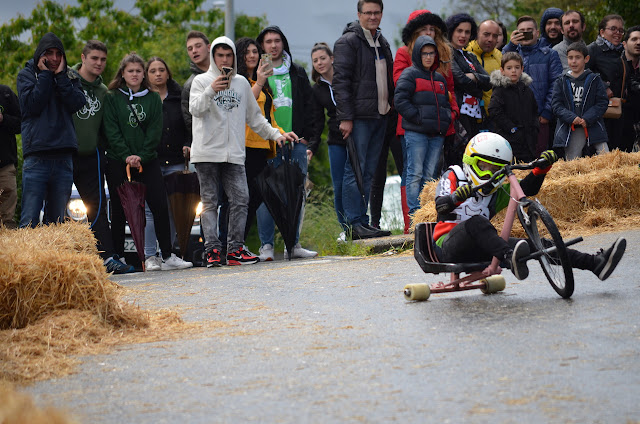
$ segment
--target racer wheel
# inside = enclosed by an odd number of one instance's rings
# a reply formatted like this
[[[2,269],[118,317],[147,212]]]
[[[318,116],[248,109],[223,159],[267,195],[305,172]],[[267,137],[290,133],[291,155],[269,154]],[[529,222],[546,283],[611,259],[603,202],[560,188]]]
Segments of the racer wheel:
[[[533,246],[532,253],[536,251],[545,251],[538,260],[548,281],[557,293],[563,298],[569,298],[574,292],[574,281],[573,272],[566,247],[558,229],[549,212],[539,202],[529,201],[522,207],[517,207],[518,217]]]
[[[483,281],[485,283],[485,287],[480,290],[485,294],[491,294],[499,292],[504,290],[506,286],[506,282],[504,277],[500,275],[496,275],[485,278]]]
[[[420,301],[427,300],[430,296],[430,286],[425,283],[418,283],[416,284],[407,284],[404,288],[404,296],[406,300],[413,301]]]

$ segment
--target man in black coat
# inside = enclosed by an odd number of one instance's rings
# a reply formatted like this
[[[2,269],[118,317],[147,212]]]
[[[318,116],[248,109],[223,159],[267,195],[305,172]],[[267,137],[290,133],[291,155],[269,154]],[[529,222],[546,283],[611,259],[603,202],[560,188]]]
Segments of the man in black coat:
[[[340,130],[344,139],[350,137],[354,145],[363,179],[361,192],[356,181],[355,174],[350,161],[346,163],[343,184],[343,204],[346,216],[346,224],[351,228],[352,238],[369,238],[390,234],[370,226],[367,211],[371,183],[379,158],[384,139],[388,116],[392,110],[392,102],[394,90],[392,74],[393,62],[390,45],[380,32],[379,25],[382,18],[383,4],[381,0],[359,0],[357,6],[359,20],[348,24],[334,47],[334,76],[333,85]]]
[[[16,139],[15,135],[20,133],[21,121],[21,116],[18,99],[15,93],[7,85],[0,85],[0,224],[13,229],[16,225],[14,217],[17,201],[16,167],[18,160]]]

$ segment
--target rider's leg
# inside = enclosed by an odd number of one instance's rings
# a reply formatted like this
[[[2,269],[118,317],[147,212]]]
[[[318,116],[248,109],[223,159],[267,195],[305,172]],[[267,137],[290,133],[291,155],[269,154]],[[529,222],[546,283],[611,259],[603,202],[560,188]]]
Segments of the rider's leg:
[[[509,244],[498,235],[495,228],[486,217],[480,215],[476,215],[457,225],[450,231],[442,246],[442,254],[440,259],[444,262],[475,262],[490,261],[493,256],[500,258],[505,258],[507,254],[513,249]]]
[[[601,249],[595,254],[588,254],[572,249],[567,249],[570,261],[573,268],[588,270],[592,271],[599,279],[604,280],[608,278],[616,267],[623,255],[626,248],[626,240],[623,238],[618,238],[607,250]]]

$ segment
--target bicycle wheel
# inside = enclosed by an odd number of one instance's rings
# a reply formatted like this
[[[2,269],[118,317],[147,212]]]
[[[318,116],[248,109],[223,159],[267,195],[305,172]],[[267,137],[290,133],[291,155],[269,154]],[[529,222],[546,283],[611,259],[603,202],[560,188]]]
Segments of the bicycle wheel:
[[[573,270],[569,259],[567,249],[556,225],[548,211],[539,202],[529,201],[525,207],[527,211],[527,217],[524,216],[523,208],[517,208],[518,212],[518,217],[531,242],[535,246],[535,250],[539,251],[555,247],[553,251],[542,254],[538,259],[543,271],[554,290],[563,298],[568,298],[573,294],[574,286]]]

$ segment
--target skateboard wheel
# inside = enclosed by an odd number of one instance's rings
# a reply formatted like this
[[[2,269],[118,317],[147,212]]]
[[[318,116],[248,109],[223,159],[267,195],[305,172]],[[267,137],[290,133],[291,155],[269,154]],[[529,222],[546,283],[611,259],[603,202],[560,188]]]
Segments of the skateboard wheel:
[[[404,295],[406,300],[414,301],[418,301],[427,300],[430,296],[430,286],[425,283],[419,283],[417,284],[407,284],[404,289]]]
[[[506,286],[506,282],[504,277],[499,275],[496,275],[488,277],[484,280],[486,287],[480,290],[485,294],[491,294],[499,292],[504,290]]]

